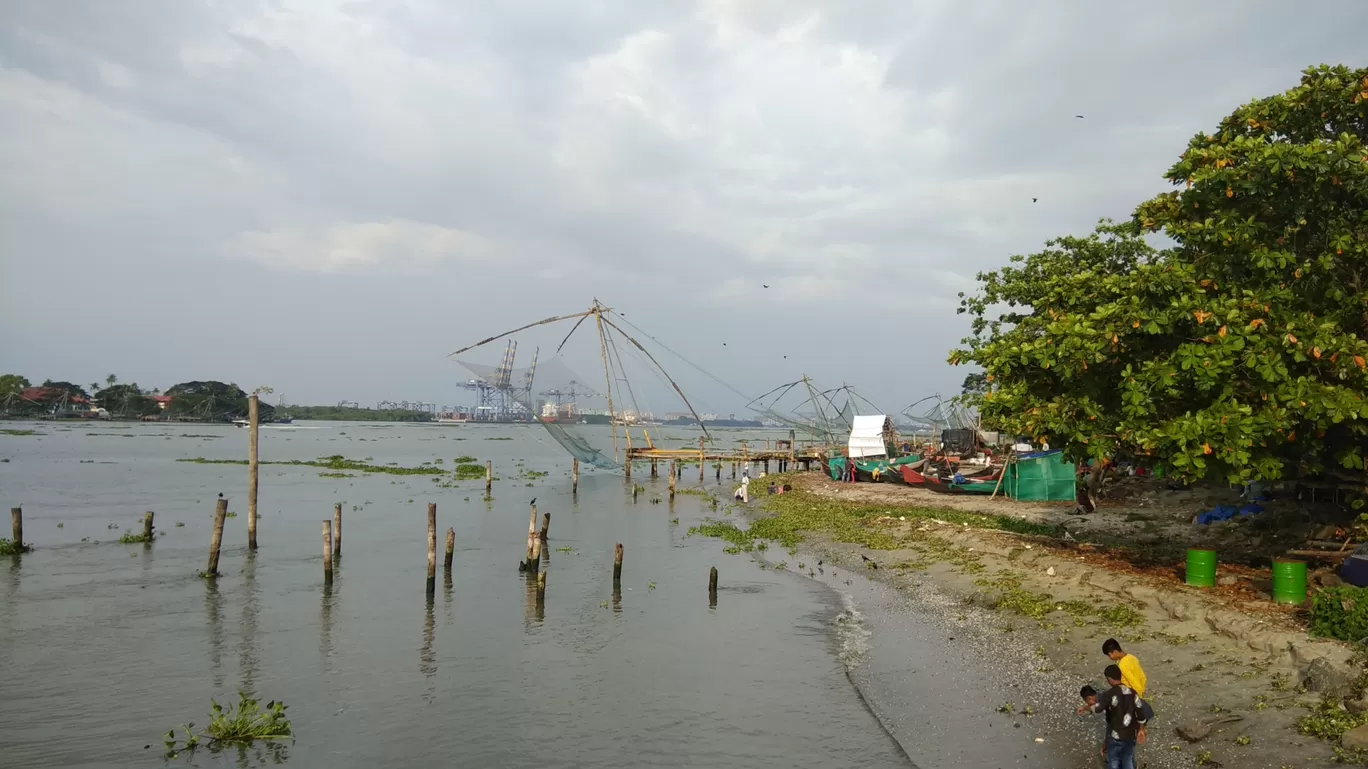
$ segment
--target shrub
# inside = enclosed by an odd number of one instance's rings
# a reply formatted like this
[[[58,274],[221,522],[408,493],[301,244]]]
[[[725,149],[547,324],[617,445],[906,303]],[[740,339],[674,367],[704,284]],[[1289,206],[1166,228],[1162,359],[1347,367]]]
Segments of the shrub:
[[[1310,613],[1310,630],[1312,635],[1350,642],[1357,642],[1368,637],[1368,589],[1349,586],[1341,586],[1321,590],[1314,595]]]

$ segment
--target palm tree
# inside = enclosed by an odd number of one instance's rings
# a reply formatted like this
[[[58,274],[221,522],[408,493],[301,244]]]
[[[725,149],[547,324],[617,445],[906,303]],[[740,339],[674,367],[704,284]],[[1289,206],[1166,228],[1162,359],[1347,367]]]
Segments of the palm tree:
[[[111,373],[106,378],[106,383],[108,387],[112,387],[117,383],[118,379],[116,375]]]
[[[90,385],[90,393],[92,396],[101,389],[97,382],[92,382]]]

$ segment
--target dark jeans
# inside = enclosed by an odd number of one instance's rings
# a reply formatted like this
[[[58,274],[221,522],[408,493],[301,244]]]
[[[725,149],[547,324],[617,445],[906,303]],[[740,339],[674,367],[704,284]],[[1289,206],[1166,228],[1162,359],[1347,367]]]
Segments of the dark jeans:
[[[1107,744],[1107,763],[1108,769],[1135,769],[1135,763],[1134,754],[1136,745],[1135,741],[1109,740]]]

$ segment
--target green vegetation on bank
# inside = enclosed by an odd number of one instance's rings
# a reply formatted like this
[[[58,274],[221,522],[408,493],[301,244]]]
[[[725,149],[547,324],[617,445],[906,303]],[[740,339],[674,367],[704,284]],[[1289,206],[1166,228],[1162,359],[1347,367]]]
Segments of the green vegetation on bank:
[[[791,549],[803,541],[805,533],[821,533],[841,542],[858,544],[871,549],[890,550],[909,545],[910,541],[919,540],[933,547],[937,538],[923,536],[923,532],[914,531],[905,538],[896,537],[874,522],[878,518],[897,517],[912,521],[933,519],[948,523],[966,524],[975,528],[998,530],[1022,534],[1050,536],[1059,534],[1056,527],[1034,523],[1010,516],[970,513],[947,509],[890,507],[886,504],[833,500],[797,489],[781,494],[761,496],[756,499],[762,512],[744,532],[729,524],[713,523],[691,529],[691,533],[721,537],[742,548],[752,540],[770,540]],[[766,476],[765,482],[783,484],[792,476],[786,474]]]
[[[5,538],[0,538],[0,556],[9,555],[13,555],[28,552],[32,548],[22,543],[17,543]]]
[[[433,417],[429,412],[423,411],[399,409],[379,409],[337,406],[303,406],[292,405],[281,408],[296,420],[370,421],[401,422],[421,422],[432,421]]]
[[[1320,589],[1314,593],[1310,610],[1310,631],[1312,635],[1331,638],[1352,643],[1357,643],[1368,637],[1368,588],[1360,588],[1347,585]]]
[[[406,467],[373,465],[363,462],[347,459],[339,454],[312,460],[261,461],[261,465],[305,466],[323,468],[334,472],[351,471],[400,475],[440,475],[446,473],[442,468],[433,466]],[[227,459],[208,459],[201,457],[183,458],[175,461],[202,464],[248,465],[247,460]]]
[[[14,436],[25,436],[42,435],[35,430],[29,429],[0,429],[0,434]]]

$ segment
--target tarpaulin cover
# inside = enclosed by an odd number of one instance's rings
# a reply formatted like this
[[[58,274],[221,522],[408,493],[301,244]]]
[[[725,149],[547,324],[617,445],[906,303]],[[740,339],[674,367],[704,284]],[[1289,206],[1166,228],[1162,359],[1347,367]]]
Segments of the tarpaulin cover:
[[[1007,496],[1024,501],[1072,501],[1076,499],[1076,469],[1074,464],[1066,461],[1061,450],[1017,455],[1016,460],[1010,464],[1004,485]]]

